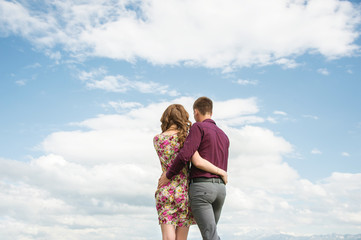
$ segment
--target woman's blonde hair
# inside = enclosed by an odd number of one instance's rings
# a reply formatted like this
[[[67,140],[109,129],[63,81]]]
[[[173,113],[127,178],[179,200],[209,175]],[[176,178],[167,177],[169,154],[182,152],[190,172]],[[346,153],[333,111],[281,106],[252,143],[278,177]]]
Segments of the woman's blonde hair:
[[[164,132],[169,129],[172,125],[176,125],[178,132],[179,130],[178,135],[180,146],[182,147],[185,140],[188,134],[189,130],[191,126],[191,123],[189,119],[189,114],[181,104],[173,104],[169,106],[168,106],[166,110],[164,112],[160,120],[161,122],[161,126],[162,132]]]

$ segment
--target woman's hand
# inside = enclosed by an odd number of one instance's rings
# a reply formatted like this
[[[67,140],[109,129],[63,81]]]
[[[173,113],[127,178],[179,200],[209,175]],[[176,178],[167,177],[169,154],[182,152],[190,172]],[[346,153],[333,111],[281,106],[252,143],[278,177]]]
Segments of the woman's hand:
[[[225,184],[229,183],[228,182],[228,176],[227,172],[220,168],[217,169],[219,169],[218,171],[218,175],[221,176],[221,177]]]

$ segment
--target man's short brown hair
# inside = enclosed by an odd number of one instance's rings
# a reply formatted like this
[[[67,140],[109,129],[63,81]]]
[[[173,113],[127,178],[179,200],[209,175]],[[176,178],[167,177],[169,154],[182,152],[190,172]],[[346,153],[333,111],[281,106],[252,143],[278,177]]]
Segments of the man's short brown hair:
[[[206,115],[207,113],[212,114],[213,103],[212,100],[206,97],[200,97],[194,102],[193,107],[193,109],[197,109],[202,115]]]

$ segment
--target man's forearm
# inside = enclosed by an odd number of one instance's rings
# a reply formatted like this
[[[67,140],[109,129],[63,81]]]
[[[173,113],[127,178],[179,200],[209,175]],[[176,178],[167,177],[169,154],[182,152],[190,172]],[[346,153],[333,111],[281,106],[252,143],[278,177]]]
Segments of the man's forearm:
[[[177,155],[177,156],[174,160],[171,166],[167,172],[166,175],[168,179],[170,179],[174,176],[178,174],[185,165],[187,161],[185,161],[183,156],[181,152],[180,154]]]
[[[198,126],[194,125],[190,128],[190,132],[184,143],[183,147],[180,151],[179,153],[174,160],[166,175],[168,179],[170,179],[175,175],[179,174],[181,170],[187,163],[193,155],[195,151],[197,151],[198,148],[201,140],[201,132]]]

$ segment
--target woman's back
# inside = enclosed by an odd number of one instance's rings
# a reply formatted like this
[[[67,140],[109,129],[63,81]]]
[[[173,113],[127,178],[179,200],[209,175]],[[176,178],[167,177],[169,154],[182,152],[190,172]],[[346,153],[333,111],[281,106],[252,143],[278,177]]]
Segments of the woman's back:
[[[157,189],[155,194],[156,202],[156,206],[158,213],[160,224],[171,224],[177,226],[188,226],[195,223],[193,218],[189,209],[188,192],[188,166],[185,166],[179,175],[175,176],[169,183]],[[180,149],[180,145],[178,141],[178,137],[176,133],[172,134],[167,134],[163,133],[155,136],[153,142],[159,158],[163,172],[168,170]]]

